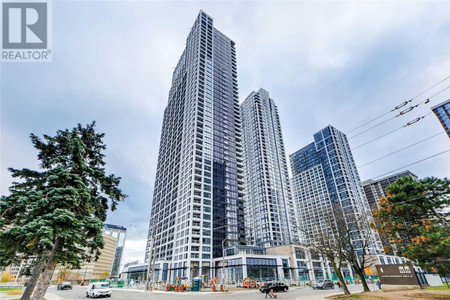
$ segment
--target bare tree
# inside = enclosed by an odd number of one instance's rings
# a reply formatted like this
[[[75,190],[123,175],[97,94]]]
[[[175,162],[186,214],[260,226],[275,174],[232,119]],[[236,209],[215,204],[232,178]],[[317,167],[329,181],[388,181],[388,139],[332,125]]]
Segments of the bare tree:
[[[336,223],[331,208],[328,212],[323,214],[323,219],[319,220],[318,216],[310,219],[312,223],[310,228],[300,227],[299,228],[304,234],[306,244],[307,244],[324,257],[330,262],[333,269],[342,286],[344,293],[348,295],[350,294],[344,277],[341,271],[344,263],[346,263],[344,241],[346,238],[342,236],[346,233]]]
[[[371,214],[364,214],[357,216],[353,213],[346,215],[342,209],[338,208],[334,211],[337,226],[341,233],[340,238],[344,259],[350,263],[360,278],[365,292],[370,290],[364,275],[364,269],[375,264],[376,260],[376,255],[375,257],[377,247],[376,243],[377,241],[376,237],[377,233],[370,226],[372,218]]]

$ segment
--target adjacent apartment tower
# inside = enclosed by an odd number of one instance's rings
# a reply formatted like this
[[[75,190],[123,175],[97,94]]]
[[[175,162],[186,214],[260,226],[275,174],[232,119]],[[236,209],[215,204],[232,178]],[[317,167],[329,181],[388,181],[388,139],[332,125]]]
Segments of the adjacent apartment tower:
[[[293,229],[295,222],[295,215],[292,200],[285,152],[278,110],[273,99],[269,98],[269,94],[265,89],[261,89],[256,92],[252,92],[241,105],[241,115],[242,123],[245,169],[245,207],[247,243],[251,245],[270,247],[290,244],[293,239]]]
[[[378,204],[381,197],[386,197],[386,187],[393,183],[398,179],[402,177],[409,176],[416,180],[419,178],[415,174],[407,170],[399,173],[397,173],[377,180],[371,179],[361,182],[367,199],[371,210],[376,210],[379,208]]]
[[[411,177],[415,180],[419,179],[415,174],[407,170],[402,172],[391,175],[377,180],[371,179],[362,182],[362,185],[371,210],[373,211],[379,209],[379,202],[380,198],[387,196],[386,191],[387,186],[393,183],[398,179],[402,177]],[[397,253],[397,247],[394,241],[390,240],[384,236],[380,236],[381,241],[384,247],[383,247],[386,254],[390,254],[392,255]]]
[[[193,278],[199,274],[210,274],[210,264],[213,257],[222,257],[222,245],[245,244],[243,191],[244,187],[244,173],[237,77],[235,43],[215,28],[211,17],[201,10],[186,40],[186,47],[174,71],[166,109],[164,114],[147,246],[146,259],[154,259],[168,264],[168,279],[172,281],[176,276]]]
[[[450,99],[447,100],[433,107],[432,106],[432,110],[441,123],[443,127],[449,138],[450,138]]]
[[[293,196],[298,214],[299,233],[302,241],[308,243],[310,238],[319,234],[319,225],[322,230],[327,231],[328,220],[334,220],[336,209],[343,211],[346,219],[350,218],[361,221],[364,228],[368,228],[372,218],[371,212],[363,190],[358,172],[345,134],[330,125],[314,134],[314,142],[297,151],[290,156],[292,175]],[[368,236],[372,240],[370,253],[381,253],[383,249],[377,231],[371,230]],[[355,235],[353,242],[357,248],[361,241],[360,235]]]

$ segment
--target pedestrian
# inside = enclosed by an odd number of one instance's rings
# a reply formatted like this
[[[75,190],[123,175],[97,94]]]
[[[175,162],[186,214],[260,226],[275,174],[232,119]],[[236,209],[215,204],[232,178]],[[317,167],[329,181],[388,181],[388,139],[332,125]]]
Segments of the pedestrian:
[[[341,284],[339,280],[337,284],[339,289],[340,291],[341,289]]]
[[[265,298],[267,298],[268,294],[271,299],[272,297],[272,296],[270,292],[270,288],[266,285],[265,290],[265,295],[266,293]]]
[[[381,283],[379,279],[376,283],[379,289],[381,289]]]

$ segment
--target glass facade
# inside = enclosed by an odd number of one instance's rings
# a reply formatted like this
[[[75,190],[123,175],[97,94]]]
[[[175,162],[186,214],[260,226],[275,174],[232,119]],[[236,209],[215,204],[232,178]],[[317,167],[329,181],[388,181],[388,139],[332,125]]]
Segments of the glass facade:
[[[290,156],[291,167],[293,174],[292,182],[293,188],[294,202],[297,207],[299,228],[301,228],[300,234],[306,243],[313,236],[319,234],[318,223],[323,232],[333,233],[332,228],[327,220],[334,217],[336,207],[340,207],[346,219],[362,220],[365,229],[372,220],[371,212],[361,184],[360,178],[345,134],[329,125],[314,135],[314,142],[299,150]],[[382,247],[377,233],[373,231],[370,237],[373,241],[373,246],[369,250],[374,253],[382,252]],[[362,235],[355,234],[352,241],[357,249],[362,242]]]
[[[449,99],[438,105],[433,107],[432,110],[440,122],[448,136],[450,139],[450,99]]]
[[[232,259],[227,261],[228,280],[229,280],[233,282],[242,282],[243,280],[243,270],[242,266],[243,266],[242,262],[242,258],[235,258],[237,259]]]
[[[265,281],[278,280],[278,275],[276,259],[254,258],[246,258],[247,266],[247,277],[261,281]]]
[[[243,168],[238,95],[235,44],[231,40],[213,27],[213,19],[201,10],[186,40],[186,47],[174,71],[166,109],[164,113],[147,245],[146,260],[153,258],[157,261],[171,261],[167,271],[169,280],[175,277],[193,277],[200,274],[209,275],[211,259],[222,255],[222,243],[225,239],[225,245],[243,243],[245,235],[243,217]]]
[[[245,202],[247,237],[247,244],[267,247],[288,244],[294,239],[292,232],[295,227],[295,215],[290,188],[290,184],[278,110],[275,103],[266,90],[261,89],[256,92],[252,92],[241,105],[241,116],[242,122],[245,165],[246,191],[244,196]]]

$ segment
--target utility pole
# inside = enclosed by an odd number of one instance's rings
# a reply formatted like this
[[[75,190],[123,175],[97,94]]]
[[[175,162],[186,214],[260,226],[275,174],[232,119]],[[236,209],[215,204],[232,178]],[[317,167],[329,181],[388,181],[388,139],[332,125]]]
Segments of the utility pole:
[[[156,251],[156,241],[155,243],[156,234],[157,220],[153,219],[151,243],[149,259],[147,269],[147,274],[145,284],[145,291],[152,290],[153,287],[151,286],[153,283],[153,278],[155,269]]]

